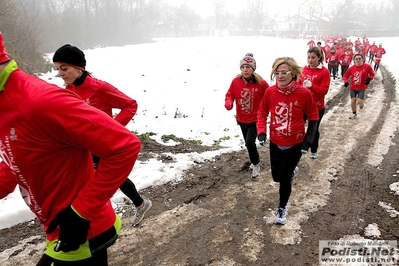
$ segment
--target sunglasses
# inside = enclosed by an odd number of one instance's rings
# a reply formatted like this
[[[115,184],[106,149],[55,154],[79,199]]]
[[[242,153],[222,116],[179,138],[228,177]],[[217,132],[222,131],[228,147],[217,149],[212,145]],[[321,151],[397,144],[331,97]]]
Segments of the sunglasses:
[[[279,71],[281,72],[275,71],[277,72],[272,73],[276,76],[280,75],[285,76],[291,73],[291,71]]]

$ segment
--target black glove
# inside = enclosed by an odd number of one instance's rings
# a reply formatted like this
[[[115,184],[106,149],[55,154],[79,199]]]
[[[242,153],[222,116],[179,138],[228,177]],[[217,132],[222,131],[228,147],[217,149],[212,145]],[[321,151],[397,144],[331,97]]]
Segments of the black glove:
[[[266,133],[263,132],[258,135],[259,144],[262,146],[264,146],[266,141]]]
[[[316,135],[317,129],[317,121],[315,120],[312,120],[308,121],[308,126],[306,132],[305,137],[302,143],[301,144],[301,150],[302,154],[306,154],[311,146],[313,142]]]
[[[365,82],[365,85],[368,85],[370,83],[371,79],[369,78],[367,78]]]
[[[349,86],[349,82],[345,82],[344,86],[347,87]]]
[[[90,226],[90,221],[80,217],[72,208],[70,205],[69,207],[59,212],[55,217],[50,223],[46,232],[48,234],[52,232],[59,226],[59,233],[58,242],[54,250],[57,252],[61,251],[65,252],[74,251],[79,249],[80,245],[84,244],[87,240],[88,231]]]

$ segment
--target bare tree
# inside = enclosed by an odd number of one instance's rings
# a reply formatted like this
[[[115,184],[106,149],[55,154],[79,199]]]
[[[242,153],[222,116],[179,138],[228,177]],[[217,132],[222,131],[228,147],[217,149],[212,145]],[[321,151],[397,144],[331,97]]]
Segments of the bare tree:
[[[1,26],[1,30],[4,34],[5,41],[7,45],[7,49],[11,57],[16,60],[21,68],[30,73],[34,73],[44,71],[46,66],[45,61],[39,51],[42,35],[40,30],[42,23],[38,1],[34,0],[30,1],[15,0],[15,1],[0,0],[0,6],[3,8],[0,16]]]
[[[389,3],[388,10],[390,10],[389,15],[384,17],[388,17],[390,23],[389,23],[388,27],[395,30],[399,30],[399,18],[397,14],[399,14],[399,1],[395,0],[390,0]]]
[[[181,37],[184,30],[184,19],[183,17],[185,8],[183,4],[182,6],[179,7],[171,10],[170,11],[167,16],[167,22],[170,23],[172,29],[175,35],[175,37]]]
[[[198,25],[200,24],[201,19],[197,12],[193,9],[192,8],[188,8],[186,11],[184,18],[185,18],[185,23],[187,27],[188,35],[188,36],[198,29]]]
[[[350,35],[350,31],[353,27],[354,23],[359,15],[356,11],[357,11],[357,7],[353,0],[346,0],[341,3],[336,3],[331,10],[331,18],[332,16],[330,29],[332,35],[346,35],[346,36]]]
[[[240,12],[238,21],[240,29],[246,31],[250,30],[254,32],[255,34],[259,34],[265,27],[264,24],[266,16],[264,0],[248,0],[246,4],[248,5],[248,8],[244,9]]]
[[[254,1],[250,2],[250,8],[252,15],[252,26],[256,34],[259,34],[262,29],[263,29],[263,25],[265,17],[265,13],[264,9],[265,7],[264,0],[252,0]]]
[[[251,14],[250,10],[244,9],[240,11],[237,21],[237,25],[240,30],[245,31],[245,32],[250,30],[252,25],[252,17],[251,19],[252,14]]]
[[[229,24],[229,20],[228,19],[229,17],[227,13],[224,0],[215,0],[214,3],[214,10],[215,24],[215,28],[221,29],[226,28],[227,28]]]
[[[303,0],[301,5],[302,14],[308,19],[309,23],[308,23],[304,33],[302,33],[306,35],[309,32],[316,31],[318,28],[318,22],[323,15],[323,5],[321,1],[319,0]]]

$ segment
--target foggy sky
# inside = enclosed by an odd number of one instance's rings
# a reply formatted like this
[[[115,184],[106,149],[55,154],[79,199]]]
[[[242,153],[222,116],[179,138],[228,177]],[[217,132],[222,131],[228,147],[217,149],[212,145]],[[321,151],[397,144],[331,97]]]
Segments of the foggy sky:
[[[230,0],[189,0],[191,1],[183,0],[164,0],[164,2],[175,6],[179,6],[185,4],[189,7],[194,9],[198,12],[200,16],[208,16],[212,14],[214,10],[214,4],[216,1],[223,2],[227,11],[232,14],[239,14],[240,10],[244,9],[247,2],[246,1]],[[274,15],[276,14],[280,14],[283,16],[296,14],[299,8],[299,3],[306,1],[307,0],[265,0],[264,2],[267,10]],[[360,5],[365,5],[370,3],[387,5],[390,0],[381,0],[377,1],[373,0],[353,0],[354,3],[358,3]],[[338,3],[342,3],[346,0],[337,0],[333,1],[329,0],[320,0],[327,8],[331,5],[335,5]]]

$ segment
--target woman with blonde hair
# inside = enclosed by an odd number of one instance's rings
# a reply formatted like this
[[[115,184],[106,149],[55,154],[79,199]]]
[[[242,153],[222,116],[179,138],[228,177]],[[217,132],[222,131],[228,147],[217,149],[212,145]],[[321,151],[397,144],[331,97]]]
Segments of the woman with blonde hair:
[[[296,167],[302,155],[301,149],[307,151],[313,142],[316,132],[316,127],[318,119],[318,112],[310,91],[302,86],[299,82],[302,73],[302,69],[293,58],[287,57],[278,57],[272,65],[271,80],[276,79],[276,84],[267,89],[259,107],[257,124],[258,140],[264,143],[266,140],[266,132],[267,118],[270,113],[270,123],[269,128],[270,142],[269,146],[271,170],[273,180],[280,183],[279,193],[280,197],[276,215],[276,224],[282,225],[286,223],[286,208],[292,189],[292,180],[296,171]],[[308,126],[306,132],[304,117],[306,114],[308,121]]]
[[[236,119],[241,129],[250,160],[251,164],[250,168],[252,171],[252,178],[257,178],[260,174],[260,160],[258,151],[256,145],[257,130],[256,127],[257,116],[259,105],[266,90],[269,86],[263,78],[255,72],[256,68],[256,62],[251,53],[248,53],[241,59],[239,64],[241,72],[233,79],[225,97],[225,108],[230,111],[233,107],[235,101],[236,103]]]

